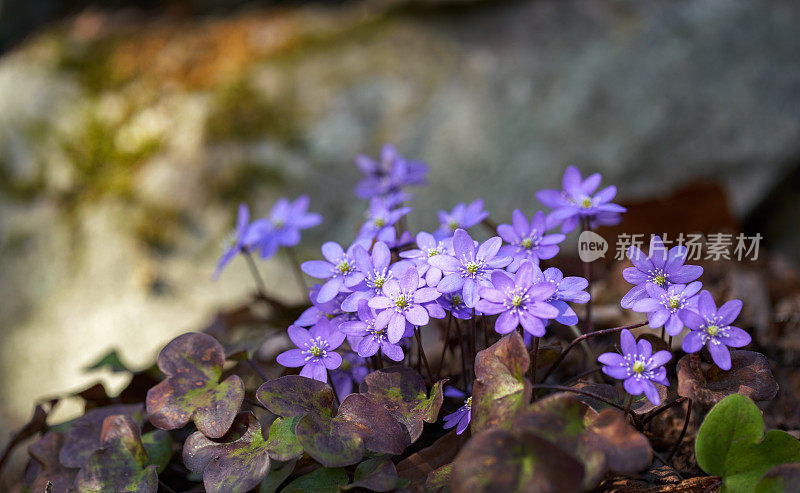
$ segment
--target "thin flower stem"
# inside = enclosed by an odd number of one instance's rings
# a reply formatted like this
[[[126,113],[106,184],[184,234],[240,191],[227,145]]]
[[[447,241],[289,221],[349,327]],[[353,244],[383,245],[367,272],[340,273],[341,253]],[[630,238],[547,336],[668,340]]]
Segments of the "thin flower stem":
[[[471,322],[471,336],[470,340],[471,344],[472,360],[473,366],[475,361],[477,351],[476,344],[477,344],[476,339],[477,325],[475,319],[476,317],[475,310],[473,307],[472,311]]]
[[[265,381],[271,380],[266,376],[266,375],[258,366],[254,361],[248,358],[246,361],[253,371],[260,377]]]
[[[302,297],[307,297],[309,291],[298,259],[295,249],[293,248],[286,248],[285,250],[288,257],[292,266],[295,277],[301,290]]]
[[[672,350],[672,348],[673,336],[669,336],[668,346],[670,351]]]
[[[590,297],[586,305],[586,318],[585,322],[586,324],[584,331],[589,334],[593,330],[592,309],[592,299],[591,295],[592,289],[592,271],[591,262],[587,262],[583,261],[584,277],[587,279],[588,283],[586,290]],[[584,216],[582,219],[583,231],[591,231],[588,217]]]
[[[326,370],[328,381],[332,389],[335,401],[337,408],[340,404],[340,402],[338,394],[336,391],[335,387],[333,385],[333,381],[330,370],[326,368]]]
[[[682,430],[679,437],[666,460],[670,462],[677,452],[685,436],[691,416],[693,400],[689,398],[687,405],[686,415]]]
[[[449,339],[452,322],[453,317],[451,313],[448,314],[447,324],[441,356],[437,371],[437,381],[440,379],[442,370],[449,344]]]
[[[431,385],[435,384],[434,383],[433,375],[431,370],[426,356],[424,350],[419,332],[419,328],[415,326],[414,331],[418,346],[419,354],[422,360],[429,378]]]
[[[266,286],[259,272],[251,253],[248,250],[244,249],[242,251],[246,259],[252,275],[255,281],[260,297],[266,299],[267,297],[266,290]]]
[[[564,382],[564,386],[570,384],[582,378],[592,374],[601,370],[603,368],[598,366],[589,370],[580,373],[570,378]]]
[[[486,315],[482,314],[482,323],[484,334],[484,349],[488,348],[489,346],[489,331],[488,324],[486,319]]]
[[[540,389],[555,390],[575,393],[591,397],[605,403],[622,411],[625,411],[625,408],[609,399],[594,393],[577,388],[558,385],[534,384],[531,386],[535,389]]]
[[[662,325],[660,338],[666,342],[666,336],[665,327],[663,326]]]
[[[462,374],[464,389],[468,388],[468,378],[467,355],[467,351],[465,348],[466,338],[461,336],[460,331],[460,325],[457,319],[455,322],[458,335],[459,346],[461,351],[461,358]]]
[[[535,384],[536,382],[537,359],[540,339],[539,337],[533,337],[533,350],[531,354],[532,356],[530,366],[530,377],[531,383]],[[536,399],[536,395],[535,390],[532,394],[532,399],[535,403]]]
[[[633,416],[631,412],[631,408],[633,397],[633,395],[629,395],[625,408],[625,415],[631,415],[631,419],[634,420]]]
[[[638,328],[647,324],[647,322],[640,322],[642,323],[596,331],[581,335],[572,341],[562,352],[554,364],[550,366],[550,367],[542,379],[543,383],[546,380],[564,359],[569,352],[578,344],[584,340],[589,338],[621,332],[622,330]]]
[[[246,402],[252,406],[258,407],[266,410],[267,408],[263,405],[256,401],[252,399],[245,397],[244,400]]]
[[[680,397],[674,401],[665,404],[649,412],[642,420],[642,424],[644,425],[660,414],[672,407],[679,405],[687,399],[686,397]]]

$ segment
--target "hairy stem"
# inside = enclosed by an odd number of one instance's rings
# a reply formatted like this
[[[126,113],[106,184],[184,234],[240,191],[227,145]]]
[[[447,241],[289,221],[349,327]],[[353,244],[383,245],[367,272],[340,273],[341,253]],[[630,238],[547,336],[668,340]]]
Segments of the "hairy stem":
[[[582,341],[593,337],[606,335],[616,333],[626,329],[630,330],[636,328],[646,325],[648,322],[640,322],[642,323],[596,331],[581,335],[581,336],[573,340],[562,352],[554,364],[550,366],[541,381],[545,381],[560,364],[571,350]]]
[[[419,328],[415,326],[414,330],[415,336],[417,341],[419,354],[425,367],[428,377],[432,386],[434,383],[433,375],[431,370],[426,356],[424,350],[419,332]]]
[[[267,298],[266,290],[266,286],[252,256],[251,252],[246,249],[242,249],[242,253],[243,253],[246,259],[252,275],[256,284],[259,295],[263,298]]]
[[[285,250],[288,257],[293,268],[293,271],[299,287],[300,287],[302,295],[305,298],[308,294],[308,288],[297,256],[294,248],[286,248]]]
[[[688,402],[687,405],[686,415],[682,430],[679,436],[668,457],[667,456],[667,461],[670,462],[677,452],[685,436],[691,416],[692,406],[692,399],[687,399]]]
[[[265,381],[269,381],[270,379],[263,372],[254,361],[248,358],[246,361],[253,371],[260,377]]]
[[[651,411],[643,418],[642,423],[644,425],[660,414],[672,407],[679,405],[687,399],[686,397],[679,397],[674,401],[665,404]]]
[[[452,322],[452,313],[448,313],[447,324],[441,356],[437,371],[437,381],[440,379],[442,370],[449,344],[449,339]]]

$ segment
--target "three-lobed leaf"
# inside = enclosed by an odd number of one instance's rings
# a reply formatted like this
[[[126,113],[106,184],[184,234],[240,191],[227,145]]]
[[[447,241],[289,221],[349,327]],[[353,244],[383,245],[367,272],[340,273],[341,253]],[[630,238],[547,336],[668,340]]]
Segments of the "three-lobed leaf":
[[[692,399],[703,407],[711,407],[729,395],[738,394],[745,396],[755,401],[767,401],[774,398],[778,390],[778,385],[771,371],[767,358],[762,354],[757,352],[741,350],[731,350],[731,369],[727,371],[721,370],[715,365],[703,363],[698,354],[689,354],[680,359],[677,365],[678,385],[678,394]]]
[[[774,466],[792,462],[800,461],[800,441],[783,431],[772,430],[764,434],[764,424],[759,408],[748,398],[736,393],[723,399],[711,409],[699,429],[695,444],[695,451],[698,464],[705,472],[722,477],[727,490],[731,492],[753,492],[760,479]]]
[[[202,433],[208,437],[217,438],[222,437],[227,432],[234,420],[244,398],[244,388],[242,380],[235,374],[219,383],[226,354],[222,347],[213,337],[199,333],[188,333],[177,337],[165,346],[160,353],[157,360],[158,366],[167,378],[148,391],[146,400],[148,416],[151,423],[161,429],[170,430],[184,427],[191,419]]]
[[[268,475],[270,464],[267,441],[263,439],[261,423],[252,412],[239,414],[226,435],[217,440],[212,440],[198,431],[189,436],[184,445],[183,452],[184,463],[190,471],[203,474],[203,482],[207,492],[247,492],[257,485]]]

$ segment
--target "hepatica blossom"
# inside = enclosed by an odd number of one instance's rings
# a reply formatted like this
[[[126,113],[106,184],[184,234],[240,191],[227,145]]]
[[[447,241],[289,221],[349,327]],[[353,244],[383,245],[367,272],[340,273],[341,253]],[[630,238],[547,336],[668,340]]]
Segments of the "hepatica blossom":
[[[654,328],[664,326],[667,333],[671,336],[678,335],[683,329],[684,325],[679,316],[680,310],[693,308],[697,306],[697,294],[702,287],[702,282],[696,281],[687,285],[683,284],[672,284],[665,289],[652,283],[645,283],[647,297],[636,302],[632,307],[633,311],[647,314],[649,327]]]
[[[632,333],[628,330],[623,330],[620,335],[622,354],[611,352],[601,354],[598,358],[598,362],[603,364],[602,372],[613,378],[623,380],[623,386],[630,395],[640,395],[644,393],[647,399],[654,405],[658,406],[661,402],[658,392],[653,382],[668,386],[669,384],[664,366],[672,357],[671,352],[664,350],[653,353],[651,344],[645,340],[636,341]]]
[[[348,312],[354,312],[358,309],[358,305],[361,300],[368,300],[380,294],[384,283],[389,279],[394,278],[394,270],[390,269],[391,253],[388,246],[384,243],[379,241],[373,245],[371,254],[361,245],[354,246],[353,255],[357,269],[364,275],[364,279],[357,285],[352,287],[353,292],[341,303],[342,309]],[[395,267],[402,268],[404,264],[399,262]]]
[[[454,255],[438,255],[428,259],[431,265],[440,269],[446,274],[437,287],[441,293],[450,293],[461,290],[463,295],[465,305],[470,308],[474,308],[479,298],[478,287],[482,286],[491,287],[490,275],[492,271],[507,266],[511,261],[510,257],[497,255],[502,243],[501,237],[494,237],[487,240],[476,249],[475,243],[468,233],[462,229],[456,229],[453,239],[453,245]]]
[[[327,280],[317,294],[317,302],[324,303],[333,299],[337,294],[348,291],[365,279],[365,274],[357,270],[352,250],[361,244],[357,241],[351,245],[346,252],[338,243],[330,241],[322,244],[322,254],[326,260],[313,260],[304,262],[301,266],[302,271],[312,277]]]
[[[592,174],[584,180],[579,170],[574,166],[568,166],[562,179],[563,190],[548,189],[537,192],[536,197],[543,204],[553,209],[548,219],[561,225],[562,233],[568,233],[577,227],[583,217],[591,220],[601,218],[605,224],[615,224],[614,220],[627,209],[617,204],[611,203],[617,192],[616,187],[612,186],[607,187],[595,193],[602,179],[599,173]]]
[[[468,320],[472,318],[472,309],[465,305],[461,291],[456,291],[451,293],[443,294],[436,301],[444,310],[451,313],[453,317],[463,320]]]
[[[366,177],[356,186],[356,194],[361,198],[368,199],[373,197],[397,192],[405,186],[424,184],[428,169],[427,164],[417,161],[409,161],[397,153],[396,148],[390,144],[385,144],[381,150],[379,162],[367,156],[362,155],[356,156],[356,164]]]
[[[416,237],[417,248],[408,250],[400,253],[399,256],[413,261],[417,269],[420,276],[424,276],[426,283],[429,287],[436,287],[443,276],[442,270],[429,264],[429,258],[439,255],[452,255],[452,239],[447,239],[439,241],[432,235],[426,232],[419,232]]]
[[[468,205],[464,203],[457,204],[450,212],[444,211],[439,211],[438,216],[440,222],[440,226],[436,233],[437,239],[442,239],[447,238],[453,235],[456,229],[467,229],[478,224],[488,217],[489,213],[483,209],[484,203],[482,199],[477,199]]]
[[[717,309],[711,294],[704,290],[699,294],[696,311],[691,309],[682,309],[679,313],[680,318],[691,331],[685,337],[682,344],[682,349],[688,353],[694,353],[700,351],[704,345],[707,346],[713,360],[721,370],[731,370],[731,359],[728,347],[743,347],[751,342],[751,337],[746,331],[731,325],[740,313],[743,305],[740,300],[730,300]]]
[[[495,324],[495,330],[501,334],[506,334],[514,330],[521,324],[524,330],[537,337],[545,335],[545,326],[542,320],[556,318],[559,314],[559,310],[546,302],[556,291],[556,287],[552,283],[546,282],[535,283],[533,274],[534,266],[532,262],[525,260],[515,276],[499,270],[494,271],[491,275],[492,287],[479,287],[480,299],[474,308],[487,315],[499,314]]]
[[[464,401],[463,405],[455,412],[447,415],[443,418],[444,422],[443,428],[447,429],[456,427],[456,434],[459,435],[464,432],[469,425],[471,418],[471,410],[472,396],[468,396]]]
[[[307,212],[309,204],[309,196],[303,195],[292,202],[285,198],[279,199],[272,208],[268,218],[268,222],[270,226],[269,233],[263,236],[258,245],[261,257],[266,259],[274,255],[280,247],[294,247],[300,242],[301,236],[300,231],[316,226],[322,222],[321,214]]]
[[[389,319],[383,316],[379,322],[374,309],[370,308],[366,300],[361,300],[358,306],[358,320],[350,321],[342,323],[339,328],[347,337],[350,346],[362,357],[370,357],[380,351],[391,360],[400,362],[404,359],[404,352],[398,344],[393,344],[388,340],[387,327]]]
[[[284,367],[302,367],[300,375],[327,383],[327,370],[337,369],[342,364],[342,357],[334,351],[343,343],[345,334],[332,328],[327,319],[321,319],[309,330],[293,325],[288,328],[288,336],[298,349],[290,349],[278,355],[276,361]]]
[[[236,224],[236,228],[226,240],[223,253],[219,260],[212,278],[217,279],[224,268],[235,256],[244,251],[248,250],[261,241],[270,230],[268,222],[264,219],[259,219],[251,223],[249,209],[247,205],[243,203],[239,205]]]
[[[578,317],[573,308],[568,305],[567,302],[580,303],[587,303],[591,297],[589,293],[584,290],[588,287],[588,282],[585,278],[574,276],[564,277],[562,272],[556,268],[548,268],[543,272],[536,266],[534,266],[533,273],[534,283],[548,282],[554,286],[555,290],[554,294],[546,301],[559,310],[559,315],[554,319],[559,323],[570,326],[578,324]]]
[[[395,344],[406,334],[406,321],[413,326],[423,326],[429,322],[430,314],[424,305],[437,299],[441,295],[436,289],[428,287],[419,287],[419,276],[415,267],[411,266],[398,275],[400,280],[390,279],[383,284],[382,295],[370,299],[368,303],[370,307],[381,310],[376,321],[376,327],[388,323],[388,341]]]
[[[664,288],[668,287],[672,284],[685,284],[696,280],[703,274],[703,267],[692,265],[684,265],[687,253],[686,247],[680,245],[667,250],[659,236],[652,236],[650,245],[649,256],[644,254],[638,247],[631,246],[627,253],[633,265],[622,272],[625,280],[635,286],[621,299],[621,307],[626,308],[632,308],[637,301],[648,297],[646,285],[651,284]]]
[[[546,234],[547,225],[545,213],[538,210],[530,221],[518,208],[512,213],[512,225],[502,224],[498,226],[497,231],[500,237],[508,244],[501,247],[499,255],[512,257],[512,261],[507,268],[511,272],[516,272],[522,261],[529,260],[538,265],[540,259],[551,259],[560,251],[558,246],[565,238],[564,234]]]
[[[393,210],[382,197],[373,197],[370,202],[366,220],[359,229],[359,239],[366,240],[371,240],[375,239],[386,242],[395,240],[396,232],[393,226],[405,215],[412,210],[408,207],[400,207]]]

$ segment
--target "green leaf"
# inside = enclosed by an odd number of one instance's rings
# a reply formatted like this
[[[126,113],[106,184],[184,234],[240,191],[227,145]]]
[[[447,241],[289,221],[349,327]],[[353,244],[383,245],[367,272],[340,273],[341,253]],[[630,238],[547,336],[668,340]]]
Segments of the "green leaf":
[[[275,493],[283,482],[289,477],[294,470],[296,464],[296,460],[292,460],[276,468],[273,462],[273,466],[268,474],[262,482],[259,488],[259,493]]]
[[[244,398],[244,388],[242,380],[235,374],[219,383],[226,354],[222,347],[213,337],[199,333],[188,333],[175,338],[162,349],[157,360],[158,366],[168,378],[148,391],[146,400],[148,417],[152,424],[161,429],[170,430],[184,427],[191,419],[205,436],[215,438],[225,435],[235,418]]]
[[[772,430],[764,435],[764,423],[759,409],[749,398],[735,394],[723,399],[709,412],[699,430],[695,444],[695,451],[698,464],[705,472],[722,477],[726,490],[734,493],[755,491],[755,487],[764,474],[776,465],[800,461],[800,442],[789,434],[778,430]]]
[[[800,482],[800,462],[779,465],[774,467],[761,479],[756,488],[756,493],[769,493],[781,491],[792,491]]]
[[[318,468],[312,472],[293,481],[282,490],[281,493],[336,493],[340,486],[346,485],[348,481],[348,477],[346,471],[342,468]]]
[[[377,457],[363,462],[358,465],[355,471],[354,482],[344,489],[350,489],[358,487],[378,492],[385,492],[394,490],[397,484],[398,476],[396,469],[393,463],[389,458],[383,457]]]
[[[112,350],[103,356],[95,362],[84,368],[85,371],[90,371],[99,370],[107,367],[112,373],[123,373],[121,372],[133,373],[121,360],[116,350]]]
[[[147,453],[149,459],[149,463],[158,466],[157,473],[161,473],[169,462],[173,453],[173,441],[169,433],[163,430],[155,430],[142,435],[142,443]]]
[[[475,362],[475,380],[472,399],[472,413],[470,429],[475,432],[491,427],[509,428],[514,415],[527,406],[531,398],[531,385],[524,376],[529,366],[529,356],[521,336],[516,332],[512,332],[490,347],[478,353]]]
[[[279,417],[270,425],[267,443],[267,447],[270,457],[275,460],[285,462],[297,458],[302,455],[303,449],[297,439],[295,432],[296,425],[300,417],[286,418]]]

